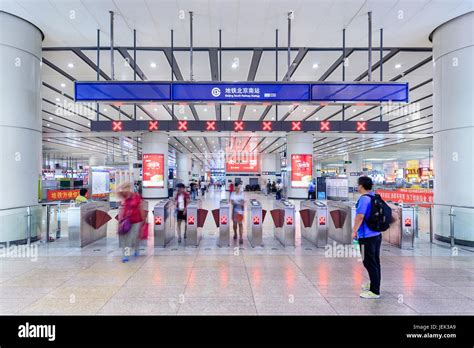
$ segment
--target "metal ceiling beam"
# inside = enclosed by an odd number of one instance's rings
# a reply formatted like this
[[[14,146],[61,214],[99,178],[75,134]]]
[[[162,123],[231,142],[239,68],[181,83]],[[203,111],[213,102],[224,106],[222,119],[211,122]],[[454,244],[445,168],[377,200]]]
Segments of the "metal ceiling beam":
[[[96,64],[86,55],[82,52],[82,50],[75,48],[73,48],[72,51],[74,53],[90,67],[96,72],[99,71],[99,74],[106,80],[110,80],[110,78],[102,69],[98,68]],[[94,49],[97,50],[97,49],[98,48]],[[109,50],[111,49],[109,48],[108,48]]]
[[[118,48],[119,53],[121,54],[123,58],[127,61],[130,67],[141,79],[142,80],[147,80],[146,76],[140,68],[136,63],[132,56],[129,54],[128,50],[122,47],[123,48]]]
[[[228,47],[222,47],[222,51],[252,51],[255,49],[260,49],[263,51],[268,51],[275,52],[275,50],[286,52],[288,49],[285,45],[277,48],[264,46],[260,47]],[[66,51],[70,51],[73,49],[97,51],[97,46],[78,46],[74,47],[68,46],[62,46],[60,47],[43,47],[43,51],[49,52]],[[383,51],[389,51],[393,49],[398,49],[403,52],[432,52],[432,47],[383,47]],[[308,51],[321,52],[341,52],[343,47],[303,47],[308,49]],[[169,49],[169,47],[163,46],[143,46],[141,47],[136,47],[136,51],[164,51]],[[193,47],[193,51],[209,51],[209,49],[217,49],[218,47],[211,46],[213,47]],[[351,50],[364,52],[368,51],[368,47],[347,47],[346,50]],[[189,46],[184,47],[174,47],[173,51],[180,51],[189,52]],[[134,46],[121,46],[119,47],[115,47],[115,49],[123,48],[129,50],[133,50]],[[101,46],[98,50],[105,51],[110,51],[110,46]],[[298,51],[301,47],[293,47],[289,47],[291,51]],[[379,47],[373,47],[373,50],[379,50]]]
[[[213,49],[209,49],[209,57],[211,76],[212,81],[218,81],[219,79],[219,66],[218,53],[218,49],[216,48],[211,48]],[[215,107],[216,119],[218,120],[222,120],[221,108],[221,104],[216,104]]]
[[[260,63],[263,51],[258,49],[257,49],[253,51],[253,53],[249,70],[248,74],[247,81],[254,81],[256,76],[257,71]],[[246,105],[241,105],[239,112],[238,119],[238,120],[242,120],[246,109]]]

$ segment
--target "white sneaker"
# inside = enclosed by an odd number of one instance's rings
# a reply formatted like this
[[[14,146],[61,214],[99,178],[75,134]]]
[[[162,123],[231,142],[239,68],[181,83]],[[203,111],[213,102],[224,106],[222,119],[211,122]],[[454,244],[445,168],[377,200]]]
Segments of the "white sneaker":
[[[370,282],[363,284],[361,288],[363,291],[369,291],[370,289]]]
[[[360,294],[361,299],[362,298],[369,299],[379,299],[380,297],[380,295],[378,295],[370,291],[365,291]]]

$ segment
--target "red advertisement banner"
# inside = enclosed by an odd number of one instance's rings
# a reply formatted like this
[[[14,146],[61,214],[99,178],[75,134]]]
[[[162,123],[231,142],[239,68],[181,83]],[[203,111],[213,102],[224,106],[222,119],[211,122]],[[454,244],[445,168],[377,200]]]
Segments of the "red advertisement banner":
[[[426,189],[427,190],[419,189],[398,189],[396,190],[376,190],[376,193],[381,195],[382,199],[386,201],[400,202],[407,203],[433,203],[433,191]]]
[[[295,188],[307,188],[309,184],[312,179],[312,154],[292,154],[291,157],[291,186]]]
[[[239,172],[246,173],[250,172],[253,173],[257,173],[260,171],[259,160],[259,156],[255,153],[231,153],[226,156],[226,172],[231,173],[241,173]]]
[[[143,187],[152,188],[164,188],[164,154],[143,154],[143,165],[142,169],[143,173]]]
[[[70,190],[48,190],[47,193],[47,200],[50,201],[72,200],[74,200],[79,194],[80,190],[78,189],[72,189]]]

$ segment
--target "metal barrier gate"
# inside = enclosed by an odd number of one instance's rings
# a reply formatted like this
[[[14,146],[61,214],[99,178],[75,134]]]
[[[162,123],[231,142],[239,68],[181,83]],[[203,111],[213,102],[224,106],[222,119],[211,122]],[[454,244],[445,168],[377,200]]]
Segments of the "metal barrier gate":
[[[176,220],[174,216],[175,204],[173,199],[165,199],[156,203],[153,210],[154,232],[154,246],[165,247],[175,236],[175,232]]]
[[[333,201],[327,200],[328,218],[328,237],[335,241],[339,243],[346,244],[352,244],[352,205],[343,202]]]
[[[392,209],[392,222],[389,229],[386,231],[382,232],[383,241],[396,246],[402,249],[414,249],[415,229],[415,212],[413,206],[406,206],[393,204],[389,203],[389,205]]]
[[[202,237],[202,228],[205,222],[206,217],[208,212],[206,209],[202,209],[202,203],[199,199],[195,201],[191,201],[187,207],[186,230],[186,234],[185,245],[195,246],[197,247]]]
[[[230,245],[230,219],[231,221],[230,212],[230,204],[228,200],[224,199],[220,201],[220,205],[218,209],[212,210],[212,214],[216,225],[219,231],[218,239],[217,243],[219,247],[228,246]]]
[[[301,235],[307,240],[317,247],[326,247],[328,240],[328,227],[327,220],[328,210],[326,204],[320,201],[306,200],[308,201],[301,201],[300,205],[301,227]]]
[[[112,219],[108,213],[110,207],[108,202],[96,201],[98,202],[90,202],[81,205],[68,208],[67,212],[68,220],[68,233],[69,245],[73,247],[83,247],[100,239],[106,237],[107,231],[107,222]]]
[[[274,202],[274,208],[271,212],[275,227],[274,230],[274,237],[284,246],[295,246],[295,206],[287,200],[280,200]]]
[[[263,210],[260,202],[254,199],[251,199],[247,207],[247,227],[247,237],[252,247],[259,246],[263,246],[263,230],[262,225],[266,214],[266,210]]]

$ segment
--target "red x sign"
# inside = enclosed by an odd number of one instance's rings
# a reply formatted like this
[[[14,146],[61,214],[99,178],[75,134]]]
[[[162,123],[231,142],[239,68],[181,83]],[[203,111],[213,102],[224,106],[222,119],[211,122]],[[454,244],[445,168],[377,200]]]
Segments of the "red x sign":
[[[206,130],[209,131],[215,131],[216,129],[216,121],[207,121],[206,124]]]
[[[121,131],[123,130],[123,126],[122,121],[113,121],[112,124],[112,129],[114,132]]]
[[[259,216],[254,216],[253,219],[253,224],[257,225],[260,224],[260,220]]]
[[[292,121],[292,131],[301,131],[301,122],[299,121]]]
[[[190,225],[194,225],[195,221],[195,220],[194,216],[189,216],[188,219],[188,224]]]
[[[243,121],[235,121],[234,124],[234,131],[242,131],[244,130],[244,126]]]
[[[178,121],[178,130],[185,131],[189,130],[188,129],[188,123],[185,119],[185,121]]]
[[[158,130],[158,121],[149,121],[149,125],[148,127],[149,131]]]
[[[262,124],[262,130],[265,131],[272,131],[272,122],[270,121],[263,121]]]
[[[292,225],[293,223],[293,217],[289,216],[287,217],[286,218],[286,224],[288,225]]]
[[[220,220],[220,223],[224,225],[227,224],[228,221],[227,216],[223,215]]]
[[[155,225],[160,225],[162,224],[162,220],[161,216],[156,216],[154,220]]]
[[[321,121],[320,124],[320,131],[330,131],[330,122],[328,121]]]
[[[320,217],[319,218],[319,225],[325,225],[326,223],[326,218],[322,216]]]
[[[366,127],[366,123],[365,121],[361,122],[358,121],[357,124],[357,132],[361,131],[365,131],[367,130]]]
[[[404,223],[405,227],[411,227],[412,223],[411,218],[405,218]]]

